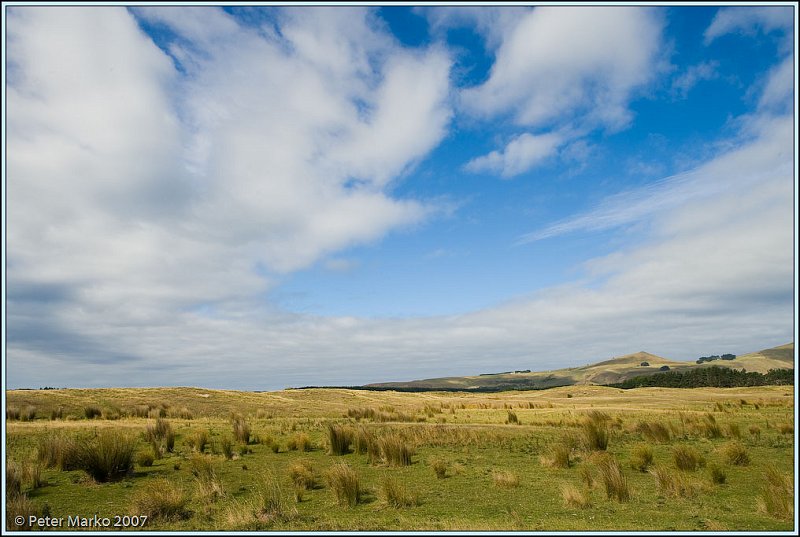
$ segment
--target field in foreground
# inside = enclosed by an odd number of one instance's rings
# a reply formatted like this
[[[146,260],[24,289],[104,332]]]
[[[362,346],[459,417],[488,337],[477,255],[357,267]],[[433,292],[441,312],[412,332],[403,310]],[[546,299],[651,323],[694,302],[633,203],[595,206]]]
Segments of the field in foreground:
[[[626,390],[595,386],[573,386],[542,391],[486,394],[374,392],[318,389],[260,393],[183,388],[7,391],[7,525],[14,530],[14,516],[36,514],[64,519],[60,529],[70,530],[68,517],[115,517],[147,515],[145,530],[631,530],[788,531],[793,529],[794,400],[792,387],[667,389],[653,388]]]

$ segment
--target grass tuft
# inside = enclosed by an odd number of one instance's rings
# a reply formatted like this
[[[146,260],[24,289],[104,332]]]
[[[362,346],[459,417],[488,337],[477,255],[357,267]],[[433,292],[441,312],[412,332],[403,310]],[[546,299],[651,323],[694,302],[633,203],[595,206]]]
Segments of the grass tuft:
[[[519,486],[520,482],[519,476],[512,472],[508,471],[492,470],[492,480],[494,485],[501,488],[514,488]]]
[[[591,506],[590,496],[588,491],[579,489],[571,484],[563,484],[561,487],[561,493],[562,499],[566,507],[585,509]]]
[[[133,469],[135,442],[132,438],[125,434],[114,430],[103,430],[98,433],[97,437],[85,440],[79,443],[76,450],[76,465],[92,477],[95,481],[104,482],[120,479]]]
[[[696,496],[701,487],[699,483],[692,480],[685,474],[677,473],[665,466],[657,465],[649,471],[654,476],[658,490],[663,494],[670,497],[674,497],[691,498]]]
[[[557,468],[569,468],[572,463],[570,456],[571,454],[571,449],[569,445],[562,441],[551,445],[548,455],[544,455],[540,457],[540,462],[545,466]]]
[[[191,514],[187,508],[189,500],[183,489],[170,480],[163,478],[157,478],[144,484],[141,489],[132,499],[132,512],[138,515],[146,515],[150,519],[157,519],[172,521],[189,518]]]
[[[711,464],[709,467],[709,477],[712,484],[716,485],[720,485],[726,483],[727,475],[722,468],[715,464]]]
[[[727,464],[738,466],[745,466],[749,465],[751,461],[747,450],[738,440],[724,445],[721,449],[722,453]]]
[[[607,498],[611,499],[615,499],[619,502],[626,502],[630,500],[631,493],[626,476],[623,474],[622,469],[618,461],[612,456],[608,456],[600,459],[597,463],[598,470],[606,492]]]
[[[92,405],[84,407],[84,414],[87,419],[94,419],[102,415],[102,411],[99,407]]]
[[[358,474],[346,463],[336,463],[327,471],[326,478],[329,486],[335,496],[337,503],[342,506],[349,507],[353,507],[359,503],[361,499],[361,488]]]
[[[251,428],[247,422],[241,415],[235,415],[232,420],[233,434],[236,441],[245,444],[250,444]]]
[[[412,492],[393,477],[386,477],[381,483],[379,493],[381,500],[387,505],[394,508],[410,507],[419,505],[419,499],[417,494]]]
[[[350,444],[352,443],[354,435],[351,428],[336,424],[328,424],[329,453],[333,455],[344,455],[350,452]]]
[[[769,466],[765,473],[765,481],[762,486],[758,506],[759,511],[779,519],[790,520],[793,516],[793,512],[794,502],[792,480],[790,476],[784,476],[773,466]]]
[[[695,471],[697,468],[705,465],[705,460],[699,452],[694,447],[685,445],[678,445],[673,448],[673,459],[675,464],[678,469],[688,471]]]
[[[639,422],[636,427],[636,431],[640,433],[644,437],[652,442],[665,443],[669,443],[671,439],[671,436],[669,428],[659,421],[650,421],[648,422]]]
[[[447,477],[448,466],[447,462],[443,459],[436,458],[432,460],[430,464],[438,480],[439,479],[443,479]]]
[[[72,470],[77,469],[77,443],[71,438],[65,435],[54,433],[44,437],[37,447],[37,457],[39,461],[43,463],[46,468],[56,468],[60,470]]]
[[[310,452],[312,449],[312,444],[310,438],[308,434],[304,432],[296,433],[288,440],[287,446],[289,450],[296,450],[304,452]]]
[[[653,463],[654,457],[652,447],[647,444],[640,443],[632,447],[630,458],[630,463],[632,468],[641,472],[646,472]]]
[[[288,467],[289,475],[296,488],[306,490],[312,490],[315,485],[315,475],[311,462],[306,460],[301,460],[293,463]]]
[[[378,439],[381,455],[384,463],[390,466],[406,466],[411,465],[414,452],[413,447],[408,444],[399,434],[393,433],[385,435]]]
[[[581,421],[583,441],[584,448],[589,451],[606,451],[609,440],[609,432],[607,423],[608,419],[608,415],[597,411],[593,411]]]

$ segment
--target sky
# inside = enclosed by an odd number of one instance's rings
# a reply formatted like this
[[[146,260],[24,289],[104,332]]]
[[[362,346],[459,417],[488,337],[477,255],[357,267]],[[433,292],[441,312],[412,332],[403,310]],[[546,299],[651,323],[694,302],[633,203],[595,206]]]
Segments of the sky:
[[[388,6],[46,6],[4,4],[5,59],[5,381],[7,387],[195,386],[224,389],[269,390],[312,385],[350,385],[525,369],[545,370],[582,365],[642,350],[679,361],[721,353],[741,354],[795,341],[796,6]]]

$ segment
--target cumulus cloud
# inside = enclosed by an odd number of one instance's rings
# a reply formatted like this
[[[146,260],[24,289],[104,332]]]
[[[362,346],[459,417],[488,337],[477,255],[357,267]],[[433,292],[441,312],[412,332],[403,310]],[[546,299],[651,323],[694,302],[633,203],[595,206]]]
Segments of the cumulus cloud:
[[[498,173],[507,178],[521,173],[533,167],[554,154],[563,140],[561,135],[552,133],[536,136],[524,132],[509,142],[503,151],[493,151],[486,155],[473,159],[464,166],[466,170],[472,172],[488,171]]]
[[[537,7],[519,16],[519,20],[504,33],[488,80],[478,86],[464,89],[460,95],[463,108],[481,119],[508,117],[518,128],[548,130],[552,133],[533,137],[528,133],[514,137],[502,151],[497,150],[472,161],[466,168],[473,171],[491,169],[499,171],[506,177],[524,172],[541,161],[542,148],[534,150],[534,140],[539,145],[566,130],[572,131],[570,137],[574,140],[595,129],[619,130],[627,126],[633,118],[627,104],[637,90],[645,86],[659,69],[658,56],[662,24],[651,9],[630,7],[574,7],[568,8]]]
[[[705,44],[709,44],[721,36],[732,33],[740,33],[746,35],[753,35],[758,31],[769,32],[780,29],[785,30],[791,29],[793,23],[792,6],[768,6],[764,7],[748,6],[725,7],[718,11],[711,23],[704,33]]]
[[[392,197],[390,184],[426,155],[447,133],[450,58],[441,48],[407,51],[386,34],[369,9],[351,8],[276,11],[273,23],[244,27],[219,8],[149,8],[132,11],[110,7],[36,8],[18,7],[9,9],[8,163],[9,193],[8,282],[12,288],[70,289],[70,297],[11,295],[8,310],[11,373],[46,363],[37,335],[49,330],[53,343],[81,364],[101,359],[116,363],[118,354],[146,357],[149,366],[197,333],[193,318],[231,319],[265,308],[259,299],[274,283],[277,274],[305,267],[344,247],[377,240],[390,231],[425,220],[437,207],[424,201]],[[136,16],[170,36],[160,49],[138,26]]]

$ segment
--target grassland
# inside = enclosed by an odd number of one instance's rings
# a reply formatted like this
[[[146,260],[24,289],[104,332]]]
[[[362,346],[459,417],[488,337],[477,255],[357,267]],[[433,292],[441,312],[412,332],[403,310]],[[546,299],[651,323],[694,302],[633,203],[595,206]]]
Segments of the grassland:
[[[540,391],[491,393],[410,393],[312,389],[259,393],[182,388],[7,391],[7,481],[8,530],[16,513],[47,514],[52,517],[133,515],[148,514],[148,530],[522,530],[789,531],[793,529],[794,399],[791,387],[669,389],[651,388],[625,390],[596,386],[572,386]],[[118,433],[133,447],[131,467],[104,480],[81,468],[87,452]],[[69,455],[76,445],[84,447],[84,458]]]

